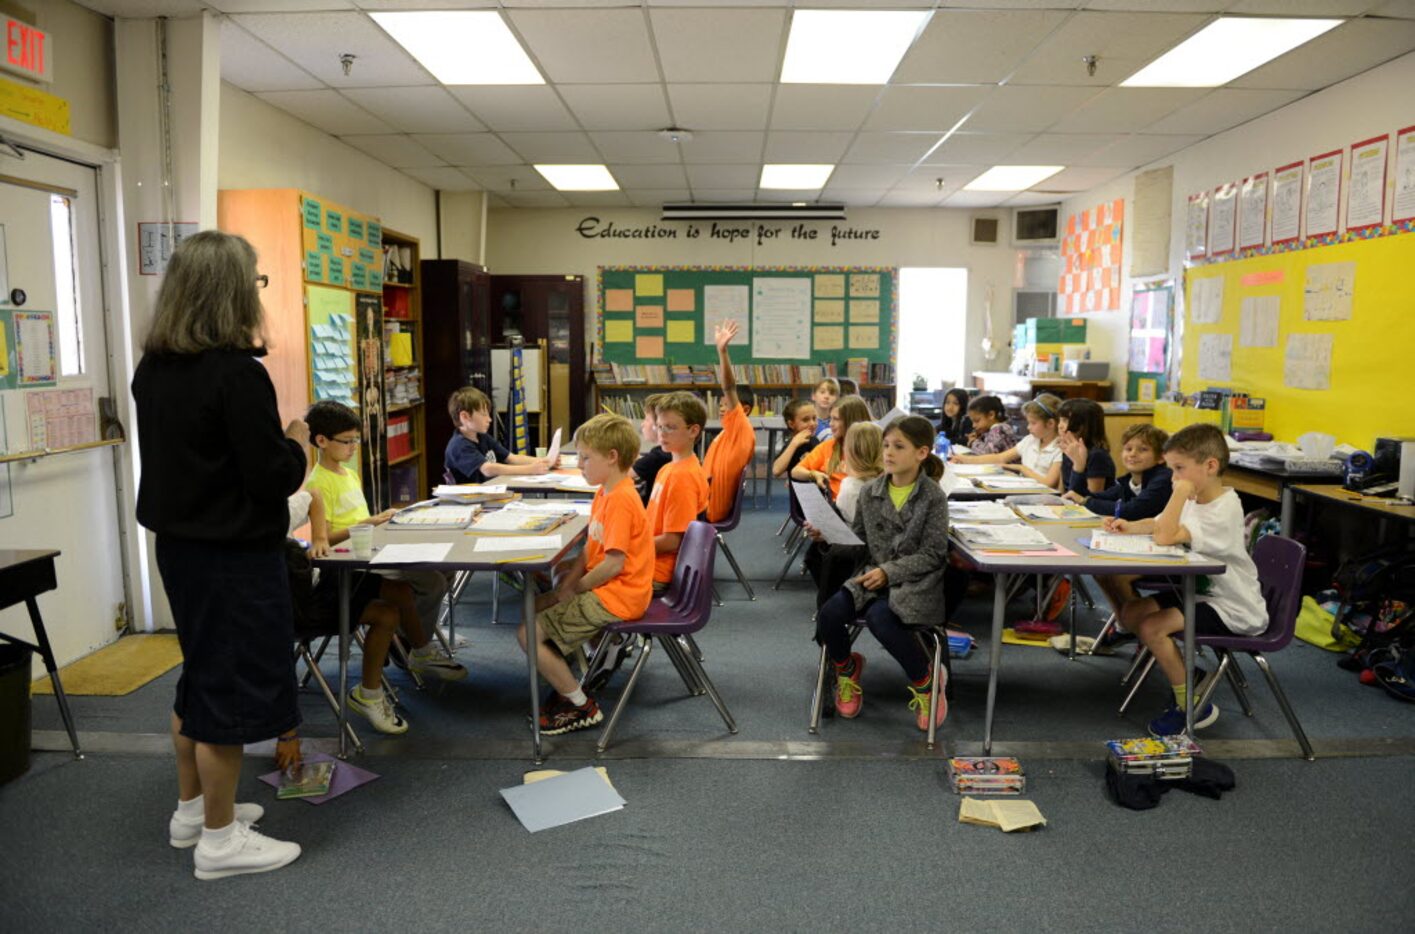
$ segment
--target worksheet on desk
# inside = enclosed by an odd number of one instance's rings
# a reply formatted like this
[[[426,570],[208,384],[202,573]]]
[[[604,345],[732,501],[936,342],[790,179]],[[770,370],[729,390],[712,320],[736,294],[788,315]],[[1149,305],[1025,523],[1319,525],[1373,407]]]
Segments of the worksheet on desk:
[[[370,561],[370,565],[433,563],[444,561],[452,546],[450,542],[441,543],[395,544],[384,545]]]

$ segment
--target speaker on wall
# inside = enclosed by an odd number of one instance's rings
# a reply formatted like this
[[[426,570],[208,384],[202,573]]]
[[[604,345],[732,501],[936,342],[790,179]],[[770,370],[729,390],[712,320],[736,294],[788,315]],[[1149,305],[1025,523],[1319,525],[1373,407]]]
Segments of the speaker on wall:
[[[999,241],[1000,222],[998,218],[992,217],[972,217],[971,222],[971,232],[970,243],[977,245],[996,245]]]

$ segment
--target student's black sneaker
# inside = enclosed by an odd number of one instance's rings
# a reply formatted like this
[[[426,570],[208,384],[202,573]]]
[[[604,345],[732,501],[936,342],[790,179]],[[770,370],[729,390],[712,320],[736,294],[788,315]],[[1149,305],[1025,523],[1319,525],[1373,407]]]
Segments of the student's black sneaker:
[[[603,721],[603,715],[594,698],[587,697],[585,705],[577,706],[567,703],[542,713],[540,721],[540,732],[545,735],[557,735],[591,727]]]

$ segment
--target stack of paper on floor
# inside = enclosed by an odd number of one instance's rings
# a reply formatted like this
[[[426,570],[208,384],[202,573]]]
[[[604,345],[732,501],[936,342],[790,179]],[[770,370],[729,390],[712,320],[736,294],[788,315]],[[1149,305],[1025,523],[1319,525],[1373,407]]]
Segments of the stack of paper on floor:
[[[966,796],[960,803],[959,822],[996,828],[1006,832],[1031,829],[1040,826],[1044,826],[1047,822],[1033,802],[1022,799],[998,799],[980,800]]]
[[[1160,545],[1155,543],[1152,536],[1147,534],[1126,534],[1097,530],[1091,532],[1089,546],[1090,550],[1126,555],[1185,558],[1186,550],[1180,545]]]

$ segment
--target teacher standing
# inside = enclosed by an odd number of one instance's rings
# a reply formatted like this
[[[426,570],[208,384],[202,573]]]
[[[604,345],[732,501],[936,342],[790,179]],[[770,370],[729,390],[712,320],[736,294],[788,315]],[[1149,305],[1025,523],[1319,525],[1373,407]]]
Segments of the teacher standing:
[[[157,560],[185,659],[170,724],[177,765],[179,801],[168,828],[173,847],[194,847],[195,877],[207,879],[279,869],[300,856],[299,845],[267,838],[250,827],[264,813],[260,805],[235,803],[244,744],[273,738],[299,724],[293,656],[293,611],[282,545],[288,527],[287,497],[298,489],[305,475],[308,428],[299,420],[281,430],[274,385],[258,357],[264,355],[264,321],[255,251],[242,237],[205,230],[185,240],[172,255],[159,293],[153,325],[133,381],[141,468],[136,518],[156,535]]]

